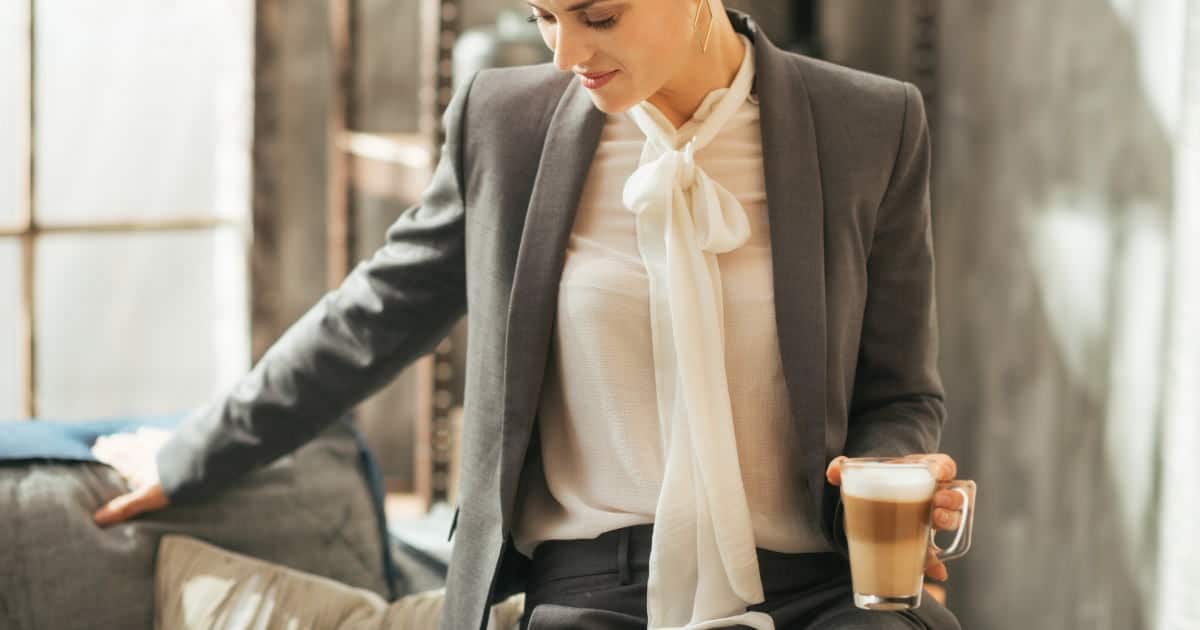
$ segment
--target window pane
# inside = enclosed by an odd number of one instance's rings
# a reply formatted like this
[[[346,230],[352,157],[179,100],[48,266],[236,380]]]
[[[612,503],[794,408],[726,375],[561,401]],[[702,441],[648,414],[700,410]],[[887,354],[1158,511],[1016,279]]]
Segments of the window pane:
[[[23,380],[20,373],[22,352],[19,346],[17,327],[20,320],[20,290],[19,243],[14,239],[0,239],[0,420],[16,418],[20,412],[20,392]]]
[[[27,51],[27,31],[26,2],[7,0],[0,3],[0,86],[4,86],[0,91],[0,225],[12,223],[22,203],[21,199],[23,187],[19,184],[24,178],[24,141],[28,118],[28,97],[26,91],[28,56]]]
[[[41,0],[37,2],[37,189],[39,217],[51,221],[129,217],[141,219],[237,212],[221,207],[228,199],[241,206],[243,194],[227,189],[244,185],[249,117],[251,27],[248,0],[169,2],[158,0]]]
[[[81,419],[115,415],[168,413],[195,408],[227,389],[248,366],[245,269],[240,240],[234,230],[169,233],[95,234],[44,236],[37,249],[38,384],[39,416],[55,418]]]

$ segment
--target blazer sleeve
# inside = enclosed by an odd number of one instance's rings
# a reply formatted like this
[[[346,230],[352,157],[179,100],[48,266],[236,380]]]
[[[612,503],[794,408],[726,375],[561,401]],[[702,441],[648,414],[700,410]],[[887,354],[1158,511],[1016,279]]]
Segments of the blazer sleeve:
[[[446,137],[432,179],[418,203],[406,209],[388,229],[385,244],[368,259],[359,263],[337,288],[327,293],[283,334],[227,395],[186,419],[156,456],[161,485],[171,502],[184,502],[211,494],[243,474],[298,448],[387,382],[412,361],[432,350],[466,311],[464,232],[465,197],[462,154],[466,105],[474,74],[453,96],[442,118]]]
[[[868,260],[868,289],[844,454],[853,457],[902,455],[937,451],[945,417],[944,392],[938,368],[938,338],[935,296],[935,277],[930,202],[930,140],[923,101],[918,88],[905,82],[905,104],[901,138],[890,181],[879,208]]]

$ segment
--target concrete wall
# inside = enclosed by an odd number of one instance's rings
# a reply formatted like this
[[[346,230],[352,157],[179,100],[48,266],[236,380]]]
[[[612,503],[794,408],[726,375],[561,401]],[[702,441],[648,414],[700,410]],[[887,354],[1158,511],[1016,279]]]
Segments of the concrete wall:
[[[967,468],[993,489],[980,514],[991,515],[978,538],[980,552],[967,572],[962,601],[978,624],[1027,620],[1026,627],[1146,628],[1154,606],[1159,483],[1156,466],[1161,448],[1163,348],[1167,341],[1164,315],[1173,195],[1171,140],[1143,87],[1135,37],[1108,3],[1089,0],[1011,3],[945,3],[937,195],[945,364],[958,422],[946,439],[971,459]]]
[[[1196,573],[1172,558],[1196,555],[1196,546],[1178,528],[1196,519],[1194,492],[1182,493],[1165,453],[1178,447],[1167,436],[1195,441],[1196,410],[1168,403],[1185,386],[1168,364],[1183,338],[1184,305],[1194,313],[1194,291],[1184,291],[1186,235],[1176,230],[1200,210],[1181,196],[1179,129],[1188,102],[1183,96],[1184,3],[1087,0],[937,2],[940,14],[934,102],[934,208],[943,368],[950,415],[942,446],[959,460],[961,476],[977,479],[980,487],[974,546],[969,557],[951,564],[950,602],[967,628],[1183,628],[1198,618],[1166,593],[1197,592]],[[825,2],[827,51],[839,62],[910,79],[906,32],[915,2],[876,3],[863,0]],[[1176,500],[1188,501],[1170,525],[1159,519]],[[1190,67],[1196,68],[1194,24]]]

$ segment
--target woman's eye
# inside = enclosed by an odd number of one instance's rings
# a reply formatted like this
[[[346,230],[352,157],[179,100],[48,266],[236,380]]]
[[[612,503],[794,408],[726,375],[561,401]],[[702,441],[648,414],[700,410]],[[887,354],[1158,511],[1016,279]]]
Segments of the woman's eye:
[[[605,29],[613,27],[617,21],[614,15],[600,20],[590,20],[585,16],[583,19],[585,25],[590,28],[601,29]],[[550,16],[546,16],[534,13],[528,16],[527,21],[532,23],[535,22],[550,22],[554,19]]]
[[[614,15],[606,18],[594,21],[590,20],[587,21],[587,25],[592,28],[603,29],[610,28],[615,25],[616,19]]]

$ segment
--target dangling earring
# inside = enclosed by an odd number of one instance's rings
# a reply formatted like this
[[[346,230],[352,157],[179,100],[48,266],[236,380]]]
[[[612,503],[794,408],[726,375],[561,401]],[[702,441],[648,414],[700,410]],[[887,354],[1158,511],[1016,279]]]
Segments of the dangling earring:
[[[701,4],[708,7],[710,16],[710,19],[704,40],[701,46],[701,52],[705,54],[711,31],[713,22],[713,18],[711,6],[711,0],[699,0],[698,4]],[[697,7],[696,16],[693,23],[693,32],[695,32],[701,12],[701,8]]]

